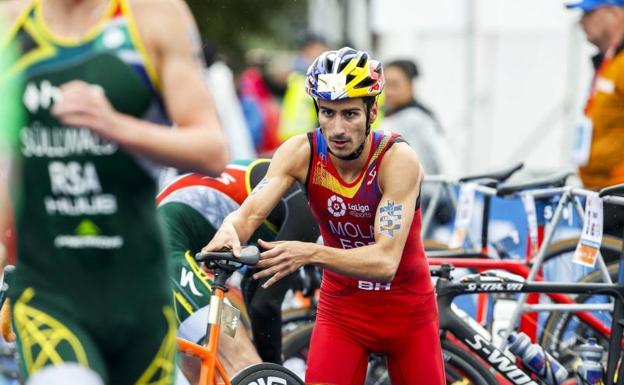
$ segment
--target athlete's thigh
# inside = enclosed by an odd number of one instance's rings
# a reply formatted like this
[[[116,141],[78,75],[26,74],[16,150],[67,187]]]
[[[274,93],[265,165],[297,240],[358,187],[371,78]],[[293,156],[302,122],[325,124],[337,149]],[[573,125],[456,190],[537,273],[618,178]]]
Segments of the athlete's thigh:
[[[17,296],[13,308],[13,323],[18,341],[18,348],[21,370],[26,379],[50,365],[59,366],[65,364],[76,364],[90,369],[99,375],[104,383],[108,383],[108,371],[103,359],[100,348],[94,341],[93,336],[81,325],[77,309],[73,309],[62,297],[31,288],[27,289]]]
[[[364,384],[368,360],[368,354],[364,347],[352,336],[347,335],[331,324],[317,321],[315,325],[309,350],[306,374],[306,384],[358,385]]]
[[[387,348],[387,359],[390,377],[391,381],[393,385],[405,385],[412,384],[417,378],[419,383],[431,385],[445,385],[445,375],[439,335],[438,320],[436,319],[421,326],[414,328],[411,333],[406,335],[389,339],[386,344]]]
[[[113,357],[109,357],[111,383],[117,385],[146,385],[150,384],[169,385],[173,384],[175,379],[176,337],[175,317],[172,308],[168,305],[164,305],[159,309],[136,316],[139,321],[134,327],[121,330],[127,337],[127,342],[123,350],[117,352]]]

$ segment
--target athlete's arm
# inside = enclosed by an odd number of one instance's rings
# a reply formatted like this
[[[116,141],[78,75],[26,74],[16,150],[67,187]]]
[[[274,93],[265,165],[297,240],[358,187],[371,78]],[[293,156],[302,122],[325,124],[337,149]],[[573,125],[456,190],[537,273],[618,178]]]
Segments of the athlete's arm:
[[[7,237],[13,222],[12,217],[12,208],[9,193],[9,189],[11,185],[11,176],[14,172],[12,162],[16,145],[17,127],[13,127],[13,122],[17,125],[18,114],[16,110],[20,108],[19,104],[8,102],[13,99],[21,100],[20,96],[14,94],[16,89],[7,85],[7,79],[3,79],[4,83],[0,81],[0,118],[4,125],[0,130],[0,265],[4,265],[6,255]],[[11,0],[0,3],[0,36],[7,36],[12,25],[28,4],[27,0]],[[0,76],[8,71],[9,61],[6,52],[1,52],[0,57]],[[0,50],[2,50],[3,39],[0,37]]]
[[[202,252],[217,251],[227,248],[232,249],[237,256],[240,251],[240,242],[246,242],[280,201],[283,195],[297,180],[302,182],[305,178],[311,153],[306,135],[300,135],[290,139],[281,145],[275,153],[265,177],[259,182],[251,193],[245,200],[239,209],[227,216],[222,225],[208,245],[203,248]]]
[[[274,275],[265,285],[268,286],[305,264],[314,264],[353,278],[387,282],[392,280],[399,266],[412,221],[423,175],[422,169],[413,150],[406,143],[397,143],[389,150],[380,166],[379,183],[383,193],[375,218],[375,244],[351,249],[339,249],[316,244],[300,242],[265,242],[260,245],[271,250],[262,253],[262,258],[258,266],[266,269],[253,276],[257,278]]]
[[[2,38],[0,38],[0,43],[4,43],[3,38],[8,35],[8,32],[13,25],[16,21],[21,13],[29,6],[31,0],[7,0],[5,1],[0,1],[0,35]]]
[[[166,109],[175,124],[175,129],[151,123],[115,111],[103,94],[87,83],[74,81],[61,86],[63,99],[54,106],[53,112],[64,124],[81,127],[87,127],[102,136],[118,143],[129,151],[146,156],[160,163],[182,169],[195,170],[212,175],[220,173],[226,165],[228,156],[224,133],[221,128],[211,99],[202,76],[202,62],[198,54],[202,50],[195,25],[189,10],[182,0],[135,0],[130,2],[141,37],[155,65]]]
[[[8,157],[4,157],[0,154],[0,266],[4,266],[8,252],[5,237],[9,230],[9,226],[12,222],[11,218],[12,212],[9,197],[8,185],[9,181],[9,176],[10,162],[8,161]],[[0,142],[0,150],[4,150],[2,145]]]

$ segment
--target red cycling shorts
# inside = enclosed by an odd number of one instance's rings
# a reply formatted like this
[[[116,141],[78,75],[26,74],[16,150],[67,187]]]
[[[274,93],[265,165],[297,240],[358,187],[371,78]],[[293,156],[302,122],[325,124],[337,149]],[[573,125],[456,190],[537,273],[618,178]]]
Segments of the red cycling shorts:
[[[367,292],[360,295],[353,293],[332,296],[322,292],[308,356],[308,365],[306,373],[306,384],[341,385],[362,385],[365,381],[369,355],[375,353],[385,354],[392,385],[424,384],[431,385],[445,385],[444,366],[440,343],[437,306],[434,293],[427,294],[409,295],[370,296]]]

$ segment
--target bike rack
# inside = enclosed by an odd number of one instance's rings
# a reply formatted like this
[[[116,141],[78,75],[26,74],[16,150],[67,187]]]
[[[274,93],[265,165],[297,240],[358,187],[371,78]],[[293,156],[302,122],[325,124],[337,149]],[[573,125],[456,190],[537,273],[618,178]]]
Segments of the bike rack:
[[[566,187],[523,191],[522,194],[530,194],[536,199],[541,199],[554,196],[561,195],[550,225],[546,232],[543,242],[535,258],[528,276],[526,282],[533,283],[543,263],[546,254],[547,246],[551,243],[560,221],[564,209],[569,203],[573,203],[578,215],[582,222],[585,220],[584,213],[579,197],[587,197],[591,192],[583,189],[566,186]],[[614,311],[613,304],[584,304],[572,305],[550,304],[538,304],[526,305],[528,294],[522,293],[519,297],[508,327],[503,334],[498,348],[502,350],[507,346],[507,338],[514,330],[517,322],[521,314],[525,312],[538,310],[559,311],[607,310]],[[601,253],[599,251],[597,261],[597,266],[605,283],[613,283]],[[624,206],[624,198],[614,197],[611,196],[607,197],[602,197],[603,201]]]
[[[517,197],[523,194],[530,195],[536,200],[560,196],[553,215],[539,248],[532,260],[533,263],[525,282],[534,282],[539,273],[544,261],[548,247],[552,242],[558,226],[562,218],[564,210],[571,203],[583,223],[585,214],[580,198],[587,197],[592,191],[565,186],[563,187],[541,188],[526,190],[508,196]],[[514,330],[521,315],[526,312],[551,311],[569,312],[574,311],[614,311],[614,303],[596,304],[526,304],[529,295],[522,293],[518,301],[508,327],[501,336],[499,349],[503,350],[507,344],[507,336]],[[450,201],[453,208],[457,209],[457,200],[452,186],[457,185],[459,181],[443,176],[426,177],[425,181],[437,184],[430,202],[424,214],[423,221],[423,233],[427,233],[443,191],[450,197]],[[598,252],[597,267],[604,282],[613,283],[602,255]],[[489,197],[497,195],[497,189],[483,186],[477,184],[475,188],[477,192]],[[610,196],[602,198],[605,202],[624,205],[624,198]],[[468,233],[467,238],[470,246],[474,251],[478,250],[477,243],[472,234]],[[429,255],[444,256],[448,252],[430,252]]]

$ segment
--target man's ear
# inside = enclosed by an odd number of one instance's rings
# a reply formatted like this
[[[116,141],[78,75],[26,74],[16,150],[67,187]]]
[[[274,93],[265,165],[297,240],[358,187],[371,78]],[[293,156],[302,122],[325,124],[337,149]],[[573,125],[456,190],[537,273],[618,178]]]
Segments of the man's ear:
[[[372,105],[369,112],[369,116],[370,124],[373,124],[375,121],[378,115],[378,103],[376,98]]]

